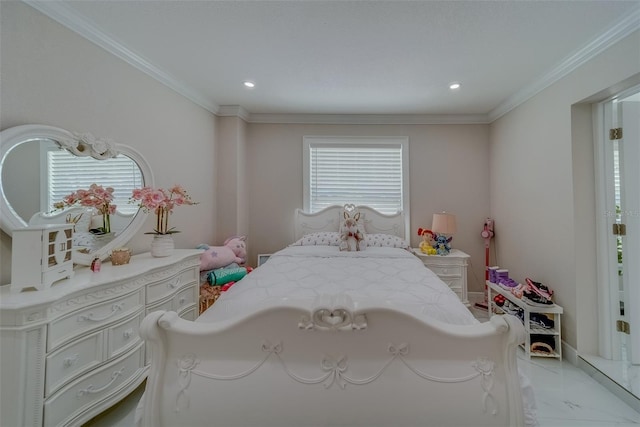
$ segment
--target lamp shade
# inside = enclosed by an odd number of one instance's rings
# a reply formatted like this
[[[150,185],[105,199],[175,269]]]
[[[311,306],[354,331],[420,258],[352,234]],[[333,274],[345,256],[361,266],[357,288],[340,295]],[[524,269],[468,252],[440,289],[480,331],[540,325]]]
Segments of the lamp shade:
[[[456,219],[455,215],[448,213],[443,212],[441,213],[437,213],[433,215],[432,224],[432,231],[437,234],[451,235],[456,233],[457,229],[456,224]]]

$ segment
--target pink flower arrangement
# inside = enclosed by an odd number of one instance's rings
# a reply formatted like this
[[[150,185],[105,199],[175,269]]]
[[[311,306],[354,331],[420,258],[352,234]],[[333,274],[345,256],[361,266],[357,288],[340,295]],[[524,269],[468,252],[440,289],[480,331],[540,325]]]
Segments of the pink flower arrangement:
[[[184,188],[179,185],[175,185],[168,189],[145,187],[138,189],[134,189],[131,197],[132,201],[138,201],[141,209],[145,212],[154,212],[156,215],[156,226],[153,232],[145,233],[148,234],[158,234],[163,235],[176,233],[180,232],[172,228],[168,227],[169,216],[173,211],[176,206],[187,205],[194,205],[198,202],[193,202]]]
[[[62,209],[68,206],[78,205],[96,208],[103,217],[103,223],[102,232],[107,233],[111,232],[110,225],[110,215],[115,213],[116,209],[116,205],[112,204],[113,198],[114,188],[110,187],[105,187],[92,183],[88,190],[80,189],[72,193],[65,197],[62,202],[58,202],[54,204],[54,209]]]

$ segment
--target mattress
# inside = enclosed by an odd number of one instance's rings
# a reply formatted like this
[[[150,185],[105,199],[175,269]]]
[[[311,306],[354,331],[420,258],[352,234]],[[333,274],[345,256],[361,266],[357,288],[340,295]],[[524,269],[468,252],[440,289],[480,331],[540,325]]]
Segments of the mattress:
[[[312,303],[321,295],[347,294],[354,302],[356,308],[364,303],[395,308],[408,312],[418,318],[429,317],[453,324],[469,324],[477,321],[452,290],[434,273],[426,268],[416,256],[404,249],[389,247],[369,247],[363,251],[353,252],[341,251],[335,246],[290,246],[272,255],[267,262],[239,281],[220,297],[217,302],[198,318],[198,322],[210,322],[230,319],[247,313],[266,305],[271,305],[280,301],[295,301],[312,309]]]

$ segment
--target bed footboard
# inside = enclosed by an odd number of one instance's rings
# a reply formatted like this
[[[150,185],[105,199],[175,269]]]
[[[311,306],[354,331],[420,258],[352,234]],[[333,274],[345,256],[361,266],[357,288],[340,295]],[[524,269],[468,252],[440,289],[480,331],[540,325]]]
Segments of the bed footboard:
[[[151,348],[151,366],[145,394],[143,425],[148,426],[311,426],[329,425],[352,426],[524,426],[522,398],[516,363],[516,347],[524,338],[524,327],[514,316],[494,316],[489,322],[471,325],[454,325],[418,319],[390,308],[359,305],[356,311],[350,301],[332,298],[317,302],[311,310],[293,305],[265,307],[239,320],[225,323],[199,323],[180,319],[175,312],[152,312],[144,320],[140,332]]]

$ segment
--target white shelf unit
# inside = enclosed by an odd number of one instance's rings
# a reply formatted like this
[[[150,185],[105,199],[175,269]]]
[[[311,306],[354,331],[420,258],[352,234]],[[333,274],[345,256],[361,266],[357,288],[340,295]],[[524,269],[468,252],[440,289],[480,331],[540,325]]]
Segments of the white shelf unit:
[[[502,288],[497,284],[487,281],[488,303],[489,316],[495,313],[504,313],[501,307],[494,302],[492,293],[502,295],[508,300],[522,309],[524,313],[525,341],[521,346],[528,357],[542,357],[562,359],[561,326],[561,316],[563,312],[563,308],[556,304],[544,307],[531,305],[516,297],[510,292]],[[549,354],[538,352],[531,352],[531,336],[536,334],[553,336],[555,344],[555,351]],[[545,314],[552,319],[554,323],[554,327],[548,329],[537,326],[532,326],[530,322],[531,313]]]

